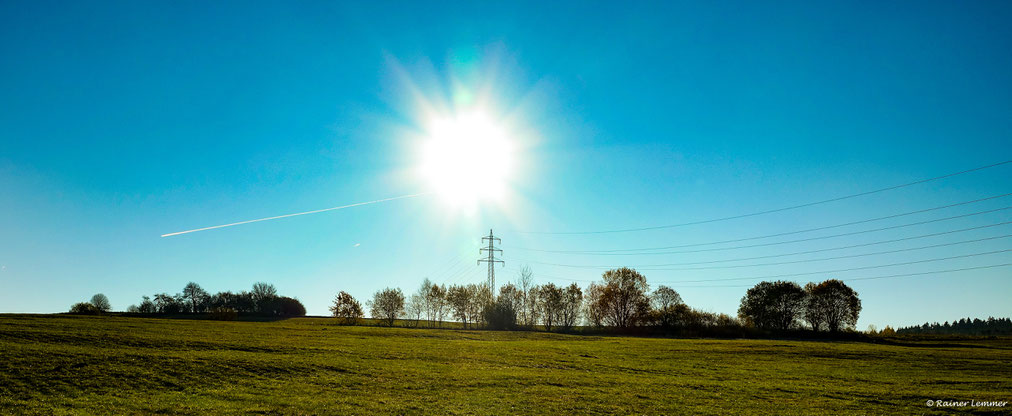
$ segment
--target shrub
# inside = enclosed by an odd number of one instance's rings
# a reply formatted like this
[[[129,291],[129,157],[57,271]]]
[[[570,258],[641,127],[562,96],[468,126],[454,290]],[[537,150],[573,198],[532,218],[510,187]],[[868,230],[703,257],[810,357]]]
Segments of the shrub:
[[[70,308],[69,313],[76,314],[85,314],[96,315],[101,313],[101,310],[94,305],[88,302],[80,302],[75,304]]]
[[[303,304],[298,299],[284,296],[283,296],[276,299],[279,315],[284,316],[306,316],[306,310]]]
[[[517,317],[517,313],[512,303],[507,300],[500,299],[494,303],[487,305],[483,311],[483,316],[488,329],[497,330],[512,330],[516,328]]]

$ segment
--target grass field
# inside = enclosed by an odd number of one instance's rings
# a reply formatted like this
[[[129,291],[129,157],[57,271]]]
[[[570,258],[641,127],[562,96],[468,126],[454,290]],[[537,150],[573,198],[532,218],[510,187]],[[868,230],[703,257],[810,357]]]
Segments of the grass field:
[[[173,319],[48,315],[0,315],[0,411],[7,413],[67,414],[234,413],[291,414],[453,413],[468,414],[584,413],[657,414],[849,414],[1008,413],[1011,408],[928,408],[928,399],[1012,400],[1012,340],[935,340],[886,345],[861,342],[675,339],[577,336],[535,333],[336,326],[330,319],[302,318],[271,322],[222,322]]]

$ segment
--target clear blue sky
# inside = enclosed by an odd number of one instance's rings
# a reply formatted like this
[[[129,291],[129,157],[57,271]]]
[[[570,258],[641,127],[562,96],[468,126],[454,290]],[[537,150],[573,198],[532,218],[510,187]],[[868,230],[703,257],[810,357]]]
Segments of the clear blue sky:
[[[607,256],[522,250],[602,250],[678,245],[764,235],[884,216],[1012,192],[1012,164],[866,197],[773,214],[674,229],[603,235],[541,235],[517,231],[583,231],[663,225],[746,213],[841,196],[1012,159],[1012,6],[1007,2],[778,3],[776,8],[732,2],[655,3],[321,2],[75,2],[7,1],[0,11],[0,312],[57,312],[103,291],[117,310],[156,292],[177,292],[191,280],[212,291],[248,289],[256,281],[274,282],[281,293],[301,298],[311,314],[323,314],[337,290],[346,290],[362,300],[386,285],[413,291],[426,275],[438,282],[480,282],[485,270],[474,265],[480,236],[493,226],[502,237],[507,266],[498,279],[513,279],[518,266],[530,263],[539,281],[597,280],[602,270],[546,265],[644,265],[723,260],[860,244],[1011,221],[1010,210],[872,233],[763,247],[685,254]],[[457,211],[433,195],[161,239],[162,233],[428,191],[415,172],[421,101],[467,105],[467,95],[484,98],[516,131],[516,169],[507,199],[472,212]],[[1011,314],[1012,267],[851,283],[865,303],[859,328]],[[1010,249],[1012,238],[881,255],[749,268],[643,271],[654,286],[668,281],[692,307],[734,314],[745,287],[756,280],[688,284],[677,281],[803,273],[897,263]],[[1012,253],[1002,253],[935,262],[792,277],[800,283],[1011,263]],[[1008,235],[1007,225],[894,243],[767,260],[790,261],[883,251]],[[1012,206],[1009,197],[876,222],[792,236],[823,236]]]

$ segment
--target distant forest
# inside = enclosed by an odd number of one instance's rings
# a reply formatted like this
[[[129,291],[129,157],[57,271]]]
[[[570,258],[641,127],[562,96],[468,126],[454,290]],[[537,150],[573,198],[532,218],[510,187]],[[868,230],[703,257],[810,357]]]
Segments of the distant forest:
[[[926,323],[919,326],[906,327],[897,329],[895,333],[902,334],[934,334],[957,335],[976,335],[980,336],[999,335],[1012,335],[1012,319],[1008,318],[998,318],[990,317],[985,320],[977,319],[963,318],[957,321],[947,322],[940,324],[936,322],[932,324]]]

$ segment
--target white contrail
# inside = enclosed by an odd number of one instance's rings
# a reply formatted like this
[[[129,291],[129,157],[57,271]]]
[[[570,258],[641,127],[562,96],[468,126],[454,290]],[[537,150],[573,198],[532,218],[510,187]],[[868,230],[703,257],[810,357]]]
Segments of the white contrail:
[[[283,218],[310,214],[347,208],[395,200],[415,197],[427,195],[429,193],[420,193],[416,194],[406,195],[382,199],[329,208],[310,211],[257,219],[238,222],[195,229],[184,231],[164,234],[160,237],[167,237],[196,232],[239,225],[256,222],[265,221]]]

